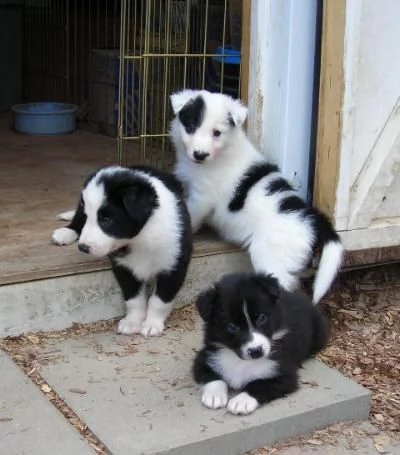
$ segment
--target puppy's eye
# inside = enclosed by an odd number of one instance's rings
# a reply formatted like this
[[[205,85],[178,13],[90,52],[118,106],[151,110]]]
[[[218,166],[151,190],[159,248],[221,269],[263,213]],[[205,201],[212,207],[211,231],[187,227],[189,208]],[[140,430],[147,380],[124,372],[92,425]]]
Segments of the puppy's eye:
[[[213,137],[217,138],[217,137],[221,136],[221,131],[219,130],[214,129],[213,132]]]
[[[239,327],[232,323],[228,323],[226,326],[226,330],[230,333],[236,333],[239,329]]]
[[[264,325],[267,321],[267,317],[265,313],[260,313],[257,318],[256,323],[257,327],[258,326]]]

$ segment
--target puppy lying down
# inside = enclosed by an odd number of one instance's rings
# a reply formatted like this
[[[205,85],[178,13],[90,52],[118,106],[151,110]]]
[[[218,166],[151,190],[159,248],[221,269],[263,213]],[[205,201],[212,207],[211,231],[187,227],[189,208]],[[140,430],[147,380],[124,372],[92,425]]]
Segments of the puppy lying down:
[[[194,359],[193,372],[195,381],[203,385],[202,402],[204,406],[215,409],[225,407],[233,414],[250,414],[259,406],[293,392],[298,388],[298,370],[304,361],[322,349],[327,343],[329,332],[328,322],[320,310],[306,295],[299,293],[289,293],[279,288],[277,281],[273,277],[257,274],[248,275],[237,274],[226,276],[215,285],[200,295],[197,301],[197,308],[204,322],[204,346]],[[228,388],[240,392],[229,399]]]

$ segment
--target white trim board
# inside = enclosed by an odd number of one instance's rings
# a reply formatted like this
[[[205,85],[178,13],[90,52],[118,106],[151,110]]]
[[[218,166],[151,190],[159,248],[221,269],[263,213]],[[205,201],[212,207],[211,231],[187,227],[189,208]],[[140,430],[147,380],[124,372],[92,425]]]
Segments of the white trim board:
[[[283,1],[269,0],[253,0],[251,15],[250,55],[249,72],[249,125],[248,130],[250,138],[268,159],[280,166],[284,174],[299,190],[302,196],[306,198],[308,179],[311,124],[313,100],[314,61],[317,6],[317,0],[287,0]]]

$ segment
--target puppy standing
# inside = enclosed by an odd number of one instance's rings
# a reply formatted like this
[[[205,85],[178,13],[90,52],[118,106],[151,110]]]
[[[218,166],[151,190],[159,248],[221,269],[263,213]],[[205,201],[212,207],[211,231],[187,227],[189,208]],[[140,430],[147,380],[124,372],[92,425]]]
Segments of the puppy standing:
[[[224,277],[216,286],[201,294],[197,301],[198,312],[205,321],[204,336],[204,347],[196,356],[193,368],[194,378],[197,383],[203,384],[202,403],[207,407],[216,409],[226,406],[232,414],[248,414],[254,411],[258,406],[293,392],[298,388],[298,370],[303,361],[323,348],[328,338],[328,323],[320,311],[318,306],[314,306],[309,298],[302,294],[291,294],[284,291],[280,292],[277,281],[273,278],[260,275],[244,275],[238,274]],[[242,392],[228,400],[228,387]]]
[[[160,335],[164,328],[164,324],[173,307],[173,300],[184,282],[192,251],[192,240],[189,216],[183,198],[181,185],[173,176],[165,172],[146,167],[125,168],[119,167],[108,167],[101,170],[88,178],[82,190],[80,202],[69,226],[54,230],[52,238],[57,245],[71,244],[79,238],[78,248],[83,252],[99,257],[110,256],[113,270],[126,302],[127,316],[119,322],[118,332],[125,334],[141,333],[146,336]],[[155,290],[148,303],[145,294],[145,283],[154,277],[156,282]]]
[[[309,265],[316,247],[322,247],[322,254],[313,288],[313,300],[316,304],[328,290],[341,264],[343,249],[338,236],[328,219],[319,211],[307,207],[291,186],[282,176],[275,165],[269,163],[252,145],[242,129],[248,111],[240,102],[222,94],[203,91],[184,90],[171,96],[172,107],[176,116],[171,125],[171,137],[175,147],[177,160],[175,172],[184,185],[187,195],[187,203],[194,233],[206,222],[216,229],[223,238],[239,244],[248,249],[254,269],[277,278],[282,287],[290,291],[298,287],[298,275]]]

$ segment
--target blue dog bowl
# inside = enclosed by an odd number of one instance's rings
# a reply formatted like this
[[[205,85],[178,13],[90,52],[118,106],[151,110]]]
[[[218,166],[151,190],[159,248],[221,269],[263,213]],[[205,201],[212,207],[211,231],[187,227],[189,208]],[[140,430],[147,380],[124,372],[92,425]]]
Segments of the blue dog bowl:
[[[58,135],[70,133],[75,130],[75,113],[77,109],[76,105],[70,104],[47,102],[31,103],[15,105],[12,109],[15,115],[14,127],[17,132],[30,135]]]

